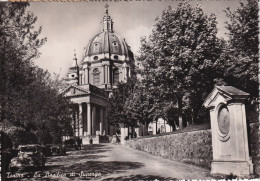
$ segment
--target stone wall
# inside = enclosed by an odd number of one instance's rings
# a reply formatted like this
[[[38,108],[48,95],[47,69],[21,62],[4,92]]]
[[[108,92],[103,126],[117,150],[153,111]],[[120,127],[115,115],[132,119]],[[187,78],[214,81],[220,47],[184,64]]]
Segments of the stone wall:
[[[251,158],[252,156],[252,160],[254,167],[254,174],[257,174],[255,175],[260,176],[260,141],[259,143],[260,137],[259,122],[254,122],[256,123],[251,123],[249,126],[249,153]]]
[[[211,163],[212,159],[212,147],[211,130],[199,130],[201,131],[196,131],[173,134],[155,137],[139,138],[133,139],[126,141],[126,145],[138,150],[144,151],[151,154],[174,160],[188,163],[192,164],[206,168],[210,168]]]
[[[203,130],[172,134],[161,136],[141,138],[132,139],[126,141],[126,145],[138,150],[144,151],[151,154],[163,157],[169,159],[188,163],[192,164],[206,168],[210,168],[211,162],[213,157],[212,154],[212,149],[211,130]],[[253,163],[254,167],[254,173],[256,176],[260,176],[260,137],[259,122],[249,123],[249,130],[248,134],[249,138],[249,153]]]

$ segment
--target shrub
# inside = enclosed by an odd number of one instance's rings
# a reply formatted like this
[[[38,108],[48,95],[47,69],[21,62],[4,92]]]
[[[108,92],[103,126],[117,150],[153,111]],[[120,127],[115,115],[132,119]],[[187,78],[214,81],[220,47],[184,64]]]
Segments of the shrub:
[[[25,130],[24,128],[16,127],[13,126],[6,130],[6,133],[10,138],[13,146],[17,147],[18,145],[25,144],[36,144],[38,143],[36,135],[32,133]]]

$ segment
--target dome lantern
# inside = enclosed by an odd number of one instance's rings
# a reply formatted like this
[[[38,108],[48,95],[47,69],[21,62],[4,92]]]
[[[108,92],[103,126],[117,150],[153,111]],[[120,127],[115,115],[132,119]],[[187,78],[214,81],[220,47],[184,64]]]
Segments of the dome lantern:
[[[104,32],[113,32],[113,22],[111,18],[108,13],[108,7],[109,7],[106,3],[105,9],[106,7],[106,12],[103,18],[103,21],[101,23],[101,31]]]

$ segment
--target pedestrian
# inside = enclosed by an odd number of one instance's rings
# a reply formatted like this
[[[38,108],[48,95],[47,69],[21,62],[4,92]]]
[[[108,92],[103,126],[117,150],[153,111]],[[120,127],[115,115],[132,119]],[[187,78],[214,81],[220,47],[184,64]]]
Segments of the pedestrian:
[[[93,144],[93,140],[90,136],[89,144]]]
[[[77,144],[79,151],[81,148],[82,141],[81,138],[77,137]]]
[[[135,131],[133,137],[136,138],[137,137],[137,133]]]
[[[82,137],[81,139],[80,137],[79,142],[80,150],[82,147]]]

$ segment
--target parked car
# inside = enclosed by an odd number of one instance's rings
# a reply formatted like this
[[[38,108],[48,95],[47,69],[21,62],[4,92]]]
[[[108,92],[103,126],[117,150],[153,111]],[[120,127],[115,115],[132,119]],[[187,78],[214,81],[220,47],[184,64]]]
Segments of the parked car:
[[[47,144],[47,145],[42,146],[42,149],[43,153],[45,156],[46,157],[52,156],[51,146],[53,146],[51,144]]]
[[[1,150],[1,157],[2,165],[2,169],[7,170],[12,158],[12,154],[10,150],[8,149],[4,150]]]
[[[67,150],[78,150],[79,148],[77,144],[76,139],[72,138],[71,139],[65,140],[64,145],[65,146]]]
[[[65,146],[61,145],[52,145],[51,148],[51,154],[54,155],[66,155],[66,150]]]
[[[37,145],[20,145],[18,148],[18,156],[13,158],[12,159],[9,165],[9,167],[10,171],[11,171],[19,169],[24,169],[31,168],[35,169],[37,168],[44,167],[45,163],[46,163],[46,159],[43,153],[42,154],[42,150],[41,146]]]

